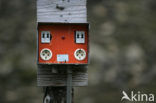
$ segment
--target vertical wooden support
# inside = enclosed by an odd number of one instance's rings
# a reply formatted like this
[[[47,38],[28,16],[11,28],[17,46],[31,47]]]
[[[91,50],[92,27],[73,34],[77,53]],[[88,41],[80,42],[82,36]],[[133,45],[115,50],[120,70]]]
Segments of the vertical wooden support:
[[[87,23],[87,17],[86,0],[37,0],[37,24],[42,23],[63,23],[74,24],[78,23],[80,24]],[[59,64],[60,65],[38,65],[37,78],[37,85],[40,86],[66,86],[66,82],[67,78],[66,79],[67,71],[66,73],[67,66]],[[72,70],[72,85],[75,86],[84,86],[88,85],[88,77],[87,70],[86,66],[82,65],[76,65],[72,64],[74,65],[70,65],[70,67]],[[40,54],[36,55],[39,56],[39,55]]]
[[[44,87],[44,92],[45,92],[43,100],[43,103],[67,103],[66,100],[66,88],[64,87]]]
[[[45,88],[45,94],[43,102],[46,103],[71,103],[72,101],[72,88],[76,86],[84,86],[88,85],[88,76],[87,69],[86,65],[76,65],[72,64],[68,65],[60,65],[62,64],[53,65],[43,64],[45,65],[39,64],[38,63],[37,76],[37,85]],[[60,23],[75,24],[79,23],[80,24],[87,23],[87,17],[86,0],[37,0],[37,24],[42,23]]]
[[[67,70],[67,103],[72,103],[72,69],[71,71],[70,66]]]

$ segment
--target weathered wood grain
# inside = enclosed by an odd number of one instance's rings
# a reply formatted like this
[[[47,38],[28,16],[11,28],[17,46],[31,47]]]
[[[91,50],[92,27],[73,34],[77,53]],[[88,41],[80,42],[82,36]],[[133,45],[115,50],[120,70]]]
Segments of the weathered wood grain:
[[[37,0],[37,22],[50,22],[67,23],[86,23],[87,21],[87,15],[86,4],[86,0]]]
[[[60,66],[44,65],[40,66],[38,66],[37,78],[37,82],[38,86],[64,86],[68,85],[66,84],[67,80],[67,68],[69,68],[69,66],[64,66],[66,65]],[[72,71],[72,85],[75,86],[87,86],[88,84],[88,79],[87,68],[84,66],[70,66],[70,68]],[[56,72],[53,72],[54,71]]]

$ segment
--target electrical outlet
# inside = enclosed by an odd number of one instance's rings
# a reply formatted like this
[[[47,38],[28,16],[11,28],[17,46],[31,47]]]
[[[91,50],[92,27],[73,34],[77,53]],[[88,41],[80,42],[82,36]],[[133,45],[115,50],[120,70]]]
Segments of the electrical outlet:
[[[50,60],[52,57],[52,53],[50,49],[45,48],[41,50],[40,55],[41,59],[44,60]]]
[[[75,35],[75,39],[76,43],[85,43],[85,32],[83,31],[76,31]]]
[[[50,31],[42,31],[41,34],[41,43],[50,43],[51,38]]]
[[[85,59],[86,57],[86,53],[84,49],[76,49],[74,55],[76,59],[80,61]]]

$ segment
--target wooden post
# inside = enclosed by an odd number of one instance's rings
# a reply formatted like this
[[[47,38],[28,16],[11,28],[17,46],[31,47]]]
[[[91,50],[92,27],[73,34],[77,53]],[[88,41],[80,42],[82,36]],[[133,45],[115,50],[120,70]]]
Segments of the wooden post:
[[[71,103],[73,95],[72,96],[74,90],[71,88],[78,86],[86,86],[88,85],[88,81],[87,64],[83,65],[67,64],[39,64],[38,62],[37,77],[37,85],[43,87],[45,93],[43,101],[45,103]],[[78,25],[84,24],[88,26],[87,19],[87,18],[86,0],[37,0],[37,24],[39,28],[39,24],[53,23],[54,24],[80,24]],[[37,59],[39,58],[40,54],[38,53],[37,55]],[[40,49],[38,48],[37,48],[37,52]]]
[[[46,23],[44,22],[61,23],[87,23],[87,15],[86,4],[86,0],[37,0],[37,22],[41,22]]]
[[[72,70],[69,68],[71,67],[67,68],[67,93],[66,100],[67,98],[67,103],[71,103],[72,101]]]

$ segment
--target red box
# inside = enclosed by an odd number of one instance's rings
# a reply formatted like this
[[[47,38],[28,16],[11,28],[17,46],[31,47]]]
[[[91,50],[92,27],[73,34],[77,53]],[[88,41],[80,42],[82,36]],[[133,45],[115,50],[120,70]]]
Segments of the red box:
[[[38,64],[88,64],[89,59],[89,36],[88,27],[89,27],[88,23],[79,24],[61,23],[39,23],[38,26]]]

